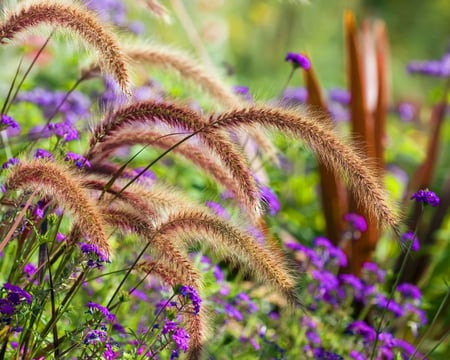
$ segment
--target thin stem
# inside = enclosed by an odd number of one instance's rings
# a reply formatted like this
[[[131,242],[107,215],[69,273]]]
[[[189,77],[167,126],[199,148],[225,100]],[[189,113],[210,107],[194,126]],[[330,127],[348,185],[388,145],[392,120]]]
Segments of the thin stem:
[[[426,360],[431,353],[433,353],[445,340],[449,335],[450,334],[450,330],[447,330],[445,334],[439,340],[434,347],[424,355],[421,360]]]
[[[414,239],[417,235],[417,226],[411,241],[409,243],[404,257],[400,268],[398,272],[393,285],[387,301],[386,305],[383,309],[376,331],[376,336],[372,348],[370,360],[373,360],[376,353],[376,347],[378,343],[380,332],[381,334],[381,329],[383,322],[385,316],[390,303],[393,299],[398,284],[401,278],[406,267],[407,261],[411,251],[414,241]],[[421,212],[418,218],[419,220],[423,212],[423,205],[421,205]]]
[[[280,105],[283,99],[283,96],[285,92],[286,91],[289,84],[293,77],[294,73],[296,69],[295,67],[292,67],[291,71],[286,82],[279,95],[279,103]]]

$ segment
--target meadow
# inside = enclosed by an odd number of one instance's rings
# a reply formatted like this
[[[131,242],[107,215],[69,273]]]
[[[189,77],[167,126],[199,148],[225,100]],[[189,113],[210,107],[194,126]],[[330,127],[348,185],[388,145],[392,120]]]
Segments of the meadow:
[[[446,27],[450,6],[440,1],[408,7],[409,2],[374,2],[278,1],[86,0],[9,1],[0,3],[0,104],[1,108],[0,133],[0,359],[352,359],[356,360],[449,359],[449,282],[450,198],[449,128],[450,44]],[[418,23],[410,29],[397,14],[402,11]]]

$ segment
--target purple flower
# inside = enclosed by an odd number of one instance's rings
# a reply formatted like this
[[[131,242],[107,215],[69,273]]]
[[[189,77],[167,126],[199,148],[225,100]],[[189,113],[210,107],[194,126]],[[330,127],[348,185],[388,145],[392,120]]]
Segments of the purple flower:
[[[86,335],[84,340],[82,341],[85,345],[99,342],[103,343],[107,340],[108,336],[105,330],[90,330]]]
[[[13,157],[13,158],[8,159],[4,164],[3,162],[2,168],[5,169],[10,168],[8,167],[13,166],[19,164],[19,159]]]
[[[225,208],[220,204],[216,202],[211,201],[207,201],[206,204],[209,208],[213,210],[216,215],[225,219],[229,220],[230,218],[230,216]]]
[[[172,340],[175,342],[177,349],[182,350],[186,352],[188,348],[189,336],[185,330],[184,328],[177,327],[173,332],[172,335]]]
[[[411,61],[407,66],[407,71],[412,74],[416,73],[424,75],[446,78],[450,76],[450,52],[448,52],[439,60]]]
[[[48,151],[40,148],[38,148],[35,153],[34,158],[45,158],[49,159],[54,160],[53,154]]]
[[[303,104],[307,101],[308,95],[308,94],[307,90],[303,87],[295,87],[291,88],[288,88],[284,91],[281,102],[281,105],[285,107],[289,107],[298,105]]]
[[[317,348],[313,350],[313,355],[315,360],[343,360],[345,359],[341,356],[333,352],[327,351],[326,351],[322,348]]]
[[[114,352],[112,348],[111,344],[107,343],[105,347],[105,350],[103,354],[105,360],[111,360],[116,359],[120,356],[119,352]]]
[[[234,93],[239,95],[243,97],[246,101],[250,102],[253,100],[248,87],[244,86],[237,86],[233,86],[233,88],[232,89]]]
[[[78,133],[77,131],[71,123],[67,121],[64,121],[59,123],[53,124],[48,124],[48,129],[54,134],[59,137],[60,137],[66,142],[79,139]]]
[[[330,89],[328,93],[330,101],[336,102],[341,104],[343,105],[347,105],[350,103],[351,99],[351,94],[348,90],[337,88],[333,88],[335,89]]]
[[[403,354],[408,356],[409,357],[414,353],[415,349],[415,347],[411,344],[404,340],[400,339],[395,339],[393,340],[394,344],[394,347],[400,348]],[[420,359],[419,353],[418,356]]]
[[[362,321],[357,320],[347,326],[346,331],[346,332],[354,335],[358,335],[363,337],[366,342],[373,342],[376,336],[376,331],[371,327],[364,322]]]
[[[412,200],[415,199],[417,203],[422,203],[431,205],[433,207],[437,207],[435,206],[439,205],[440,201],[439,197],[433,192],[428,190],[424,190],[420,189],[420,190],[412,195],[410,199]]]
[[[352,350],[350,353],[350,355],[351,359],[356,360],[366,360],[366,357],[360,353],[355,350]]]
[[[74,162],[76,166],[80,169],[82,169],[84,165],[86,168],[90,168],[91,166],[90,162],[83,156],[72,152],[67,152],[66,156],[64,160],[66,161],[70,161]]]
[[[0,299],[0,312],[4,315],[6,315],[8,319],[15,313],[15,308],[13,304],[9,301],[6,299]]]
[[[411,251],[417,251],[420,249],[420,245],[418,237],[414,235],[414,232],[410,231],[408,231],[401,236],[400,240],[402,243],[406,243],[408,245],[412,240]]]
[[[20,127],[18,123],[11,117],[5,114],[3,114],[1,115],[0,128],[2,130],[6,128],[19,129],[20,129]]]
[[[389,301],[385,296],[381,294],[377,294],[375,298],[375,304],[380,308],[387,308],[387,310],[391,311],[395,316],[396,317],[401,317],[403,316],[404,312],[403,308],[396,302],[392,299]]]
[[[417,110],[416,106],[410,103],[404,102],[403,102],[399,104],[397,108],[400,119],[406,122],[412,121],[417,115]]]
[[[340,281],[345,284],[349,285],[349,288],[353,290],[355,298],[359,300],[362,300],[364,291],[364,285],[362,281],[359,278],[352,274],[340,274],[339,277]]]
[[[273,216],[279,211],[281,207],[278,199],[275,193],[267,186],[261,184],[260,186],[260,190],[261,198],[268,206],[269,213]]]
[[[302,68],[306,70],[310,69],[311,65],[310,61],[305,55],[298,53],[296,53],[288,52],[285,58],[285,61],[291,62],[295,70],[297,68]]]
[[[113,322],[115,319],[115,315],[110,312],[107,308],[100,305],[96,303],[90,301],[85,305],[89,308],[88,311],[91,314],[93,314],[95,309],[96,310],[99,311],[107,321]]]
[[[31,263],[27,263],[24,267],[24,269],[23,270],[27,277],[31,277],[36,271],[36,267],[35,265]]]
[[[102,263],[108,261],[107,257],[96,245],[92,244],[84,243],[80,243],[79,245],[82,253],[86,254],[89,258],[88,263],[87,262],[88,267],[97,267],[97,268],[101,267]]]
[[[363,265],[363,277],[365,277],[365,280],[369,282],[369,283],[373,283],[373,276],[375,276],[376,282],[382,283],[384,280],[386,273],[387,272],[379,268],[377,264],[372,262],[365,262]]]
[[[226,314],[226,315],[239,321],[243,321],[244,318],[241,312],[235,307],[231,304],[227,303],[225,303],[223,307]]]
[[[190,299],[194,308],[194,314],[198,314],[200,310],[202,300],[199,295],[198,293],[193,287],[189,286],[183,286],[185,285],[181,286],[179,290],[182,296],[183,295],[186,299]]]
[[[56,235],[56,240],[57,242],[61,242],[65,240],[66,238],[67,237],[63,234],[59,232]]]
[[[418,287],[414,285],[407,283],[402,283],[404,284],[400,284],[397,288],[397,291],[404,296],[404,297],[409,298],[416,300],[420,300],[422,296],[422,295]]]
[[[348,222],[353,229],[357,231],[363,232],[367,231],[367,225],[366,221],[364,217],[358,214],[354,213],[348,213],[344,215],[344,220]]]
[[[29,293],[18,286],[10,284],[9,282],[8,282],[3,285],[3,289],[7,290],[8,294],[15,294],[19,296],[20,301],[25,300],[30,305],[32,301],[32,297]]]

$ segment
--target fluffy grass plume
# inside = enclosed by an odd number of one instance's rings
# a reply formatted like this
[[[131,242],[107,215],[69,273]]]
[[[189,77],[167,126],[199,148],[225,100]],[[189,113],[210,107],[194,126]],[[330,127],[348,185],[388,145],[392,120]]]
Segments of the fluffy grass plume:
[[[111,254],[110,246],[105,235],[104,224],[103,220],[95,204],[91,199],[86,191],[80,184],[80,175],[72,171],[66,166],[46,160],[40,159],[25,161],[13,167],[7,174],[4,184],[8,191],[15,190],[24,190],[29,189],[36,190],[43,195],[51,197],[60,205],[70,212],[81,231],[87,238],[89,242],[97,246],[102,253],[109,258]]]
[[[95,15],[82,6],[75,3],[70,4],[62,2],[45,0],[46,1],[39,1],[19,3],[16,8],[8,9],[5,16],[0,23],[0,44],[6,44],[5,39],[13,39],[20,33],[29,30],[41,24],[45,24],[70,31],[75,33],[87,44],[98,52],[99,63],[103,71],[111,75],[117,82],[124,92],[129,93],[129,81],[127,60],[114,34],[108,30],[106,25],[100,22]]]
[[[255,216],[261,212],[261,206],[259,192],[256,182],[247,165],[245,158],[224,134],[213,130],[211,126],[205,123],[205,120],[192,110],[172,104],[149,101],[136,103],[122,108],[100,123],[94,130],[91,140],[91,145],[87,157],[91,157],[97,143],[104,141],[114,132],[126,127],[133,128],[140,124],[144,125],[162,123],[173,128],[175,132],[183,131],[196,132],[198,137],[206,147],[205,150],[215,154],[223,163],[224,167],[229,171],[230,175],[235,181],[239,191],[237,198],[245,207],[248,212]]]
[[[250,126],[263,126],[291,134],[301,139],[309,146],[322,162],[337,175],[343,175],[359,201],[379,223],[389,226],[396,232],[400,221],[399,216],[388,202],[386,194],[380,180],[371,169],[367,160],[362,157],[350,146],[338,138],[332,129],[307,114],[302,115],[297,111],[265,107],[261,106],[231,111],[214,117],[214,127],[218,129],[226,129]]]

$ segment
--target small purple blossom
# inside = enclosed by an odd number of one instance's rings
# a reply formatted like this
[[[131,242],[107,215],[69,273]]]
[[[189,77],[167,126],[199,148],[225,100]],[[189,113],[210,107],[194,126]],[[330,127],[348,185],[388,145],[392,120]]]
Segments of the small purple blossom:
[[[413,104],[407,102],[403,102],[398,105],[397,109],[399,116],[402,121],[408,122],[414,120],[417,116],[418,111],[417,107]]]
[[[6,169],[12,166],[19,164],[19,159],[13,157],[13,158],[8,159],[5,163],[2,164],[2,169]]]
[[[364,322],[362,321],[357,320],[348,325],[346,329],[346,332],[354,335],[358,335],[362,337],[363,337],[366,342],[373,342],[376,336],[376,331],[371,327]]]
[[[67,237],[63,234],[59,232],[56,235],[56,240],[57,242],[61,242],[65,240],[66,238]]]
[[[48,151],[40,148],[38,148],[35,153],[34,158],[40,158],[54,160],[54,158],[51,152]]]
[[[20,301],[25,300],[30,305],[32,301],[32,297],[29,293],[18,286],[10,284],[9,282],[8,282],[3,285],[3,289],[7,290],[8,294],[17,294],[20,299]]]
[[[90,162],[83,156],[72,152],[67,152],[66,156],[64,160],[67,161],[71,161],[80,169],[84,168],[82,167],[90,168],[91,166]]]
[[[343,105],[347,105],[350,103],[351,99],[351,94],[348,90],[339,88],[334,88],[329,90],[328,94],[330,101],[336,102],[341,104]]]
[[[423,202],[426,206],[427,203],[433,207],[435,207],[439,205],[440,201],[439,197],[433,192],[426,189],[427,190],[420,189],[420,190],[412,195],[410,199],[412,200],[416,200],[416,202],[421,203]]]
[[[387,272],[379,268],[377,264],[372,262],[365,262],[363,265],[363,279],[367,281],[371,284],[373,283],[373,277],[375,277],[375,282],[382,283],[384,280],[386,273]]]
[[[267,204],[270,215],[274,216],[276,213],[280,211],[281,207],[278,199],[277,196],[270,187],[261,184],[260,189],[261,199]]]
[[[104,330],[90,330],[86,335],[83,341],[85,345],[99,342],[103,343],[107,340],[108,336],[106,331]]]
[[[347,284],[349,288],[353,290],[355,298],[359,300],[362,300],[364,292],[364,285],[362,281],[359,278],[352,274],[339,274],[339,279],[343,284]]]
[[[307,90],[303,87],[291,87],[286,89],[283,93],[281,101],[281,105],[284,107],[289,107],[298,105],[306,103],[306,102],[308,98],[308,94]]]
[[[88,308],[88,312],[91,314],[93,314],[95,309],[96,310],[99,311],[107,321],[113,322],[115,319],[115,315],[110,312],[107,308],[100,305],[96,303],[89,301],[86,305]]]
[[[225,208],[220,204],[216,202],[212,201],[206,201],[206,203],[205,203],[209,208],[213,210],[216,215],[225,219],[228,220],[230,219],[230,216]]]
[[[288,52],[285,58],[285,61],[291,62],[295,70],[297,68],[302,68],[306,70],[310,70],[311,65],[310,61],[305,55],[298,53]]]
[[[53,124],[48,124],[48,128],[51,132],[52,133],[59,137],[60,137],[66,142],[79,139],[79,136],[77,131],[71,123],[67,121],[64,121],[59,123]]]
[[[20,129],[20,127],[19,125],[12,117],[5,114],[2,114],[1,117],[0,125],[0,129],[10,128],[15,129]],[[1,126],[2,125],[4,126]]]
[[[396,316],[394,317],[402,317],[404,313],[404,311],[402,307],[396,302],[392,299],[390,300],[383,295],[381,294],[377,294],[375,298],[375,304],[380,308],[385,308],[390,311]]]
[[[232,89],[234,93],[243,97],[246,101],[251,102],[253,99],[250,93],[249,88],[245,86],[241,86],[237,85],[238,86],[233,86],[233,88]]]
[[[23,271],[27,277],[31,277],[36,271],[36,267],[35,265],[31,263],[28,263],[24,266]]]
[[[187,299],[191,300],[192,304],[194,308],[194,314],[198,314],[200,310],[202,300],[199,295],[198,293],[193,287],[189,286],[183,286],[185,285],[181,286],[179,290],[181,295],[182,295]]]
[[[407,66],[407,71],[412,74],[414,73],[431,76],[437,77],[446,78],[450,76],[450,52],[447,52],[441,59],[437,60],[411,61]]]
[[[358,214],[354,213],[348,213],[344,215],[344,220],[348,222],[353,229],[357,231],[363,232],[367,231],[367,225],[366,221],[364,217]]]
[[[344,360],[344,358],[336,353],[329,351],[327,351],[322,348],[317,348],[313,350],[313,355],[315,360]]]
[[[418,251],[420,248],[420,244],[419,240],[417,236],[415,236],[414,232],[410,231],[408,231],[402,235],[400,239],[401,242],[407,244],[409,244],[412,240],[411,251]]]
[[[86,254],[89,258],[88,263],[88,267],[95,267],[97,268],[101,267],[102,263],[108,261],[107,257],[96,245],[92,244],[84,243],[80,243],[79,245],[82,253]]]

